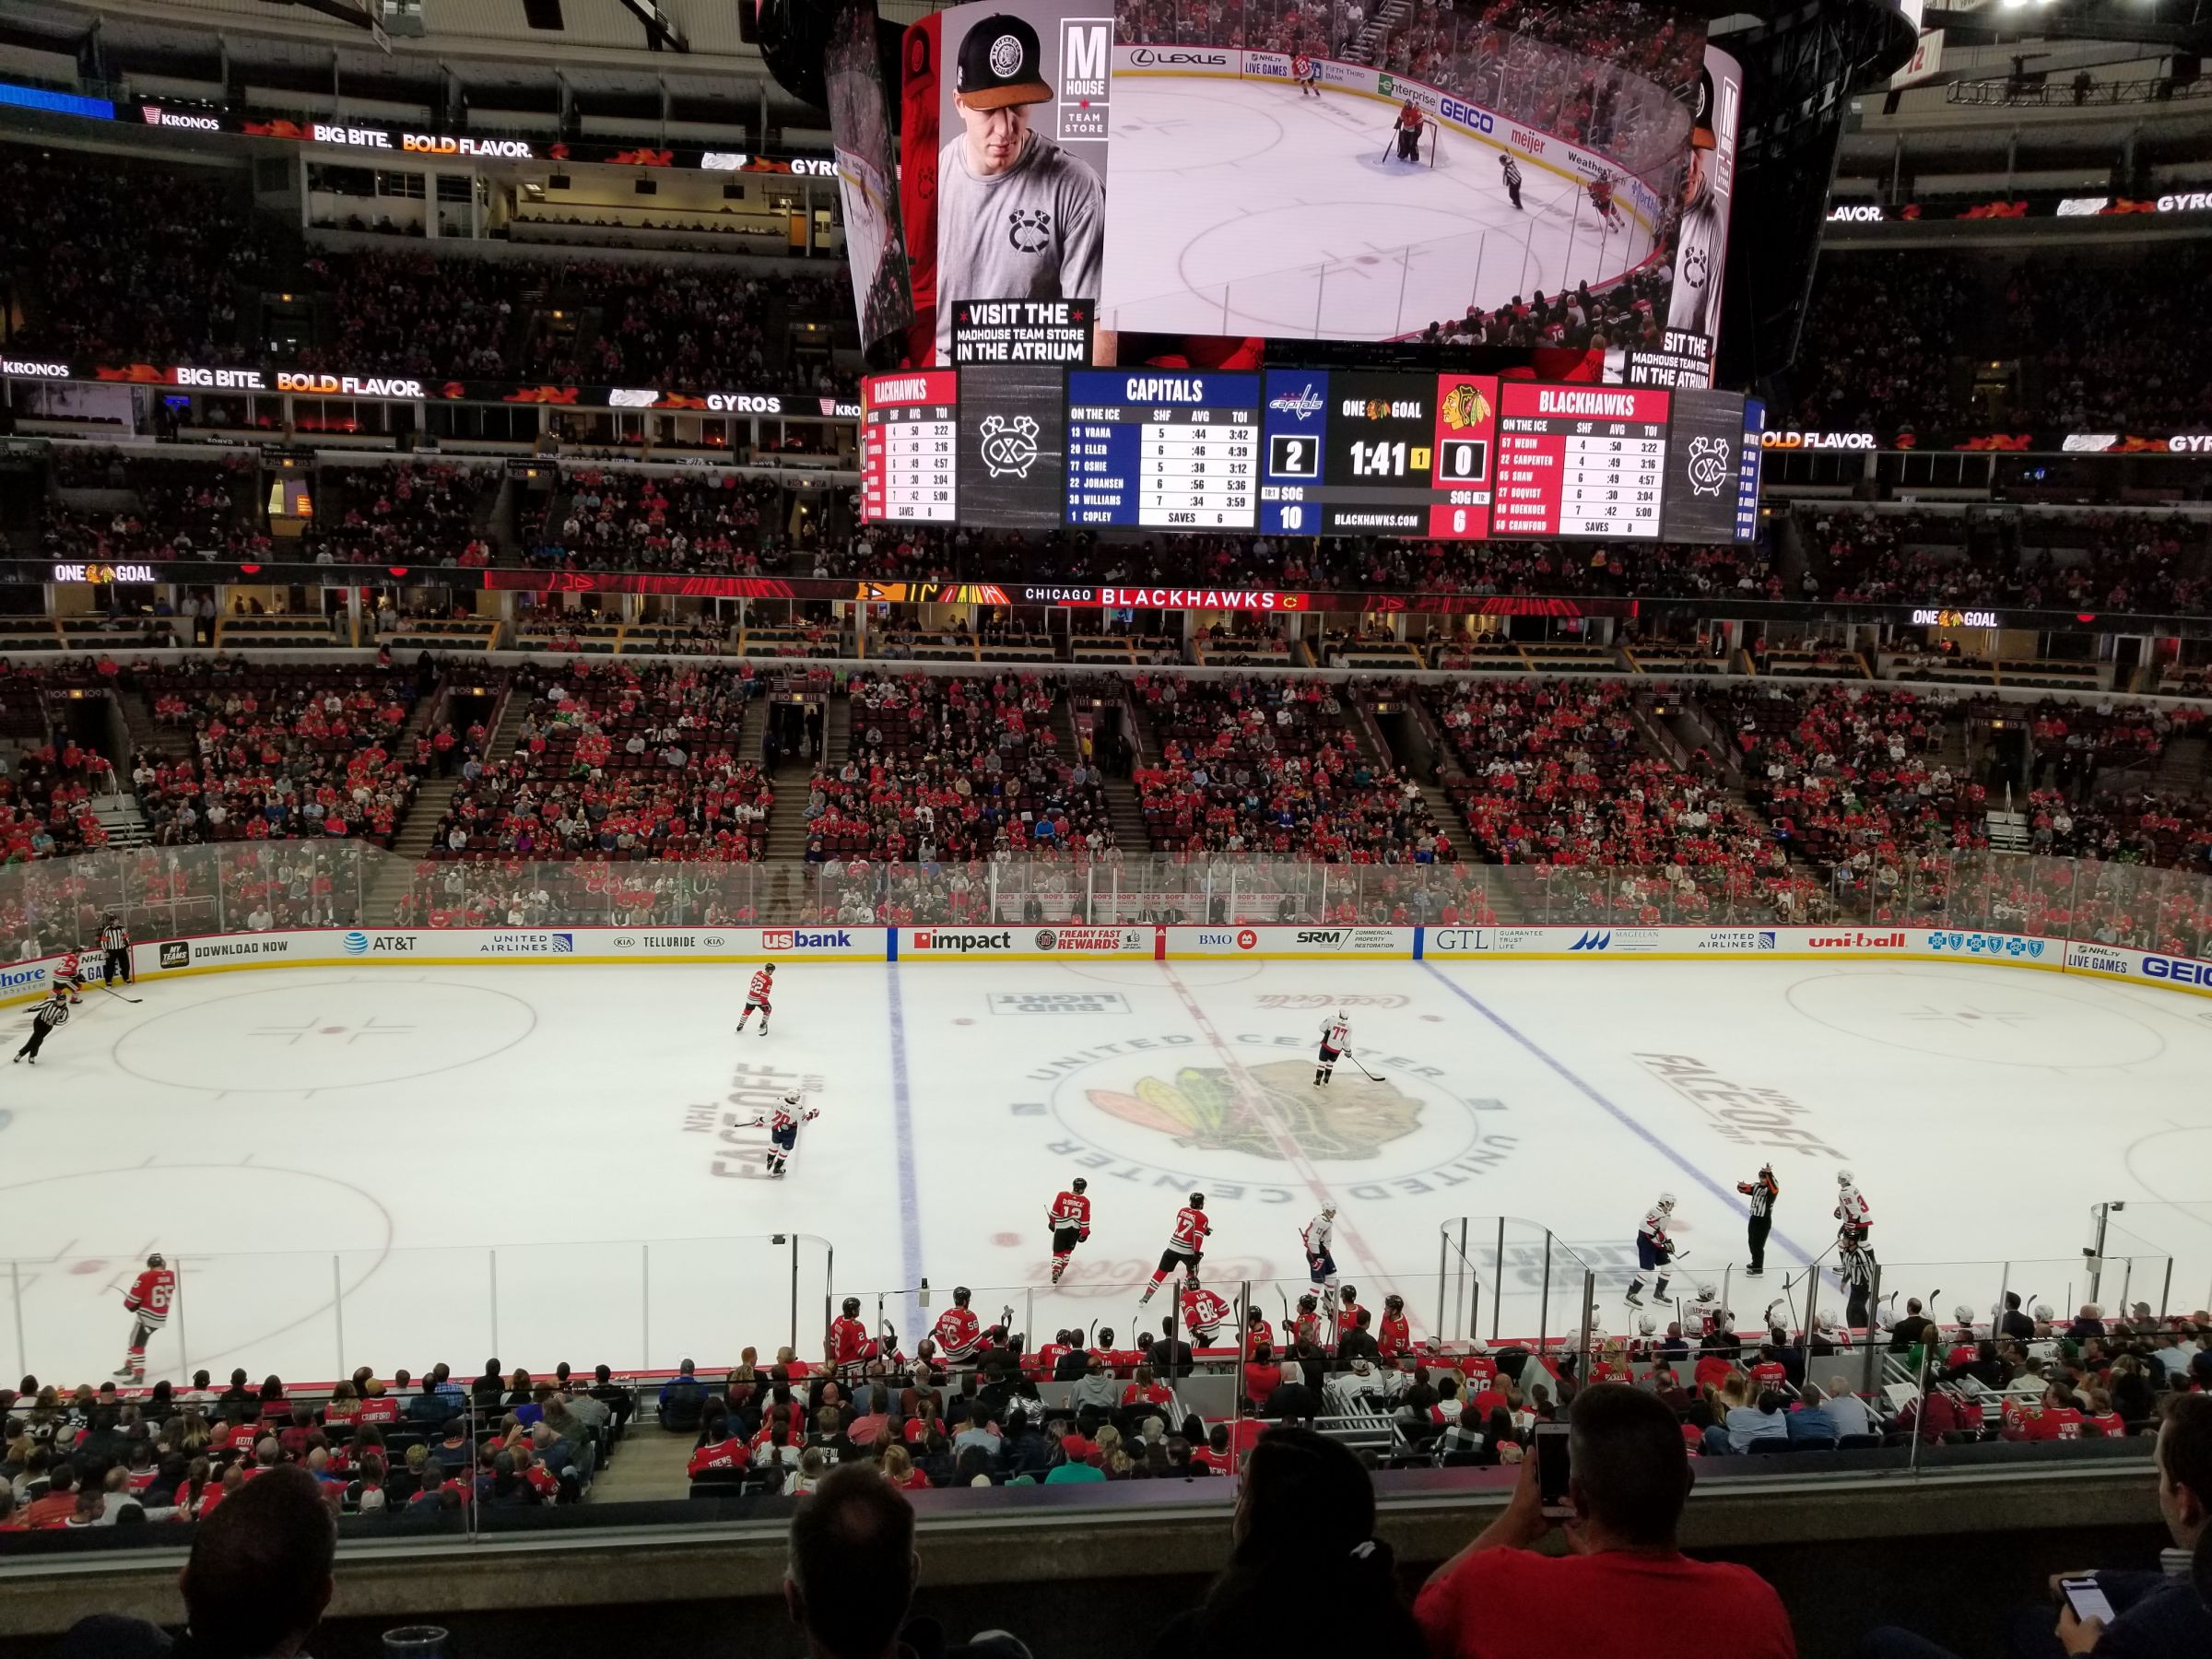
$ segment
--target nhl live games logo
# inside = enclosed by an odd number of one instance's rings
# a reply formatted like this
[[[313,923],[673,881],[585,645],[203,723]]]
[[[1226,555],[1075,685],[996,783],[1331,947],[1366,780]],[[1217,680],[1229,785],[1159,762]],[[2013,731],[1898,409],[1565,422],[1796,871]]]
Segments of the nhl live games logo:
[[[1065,18],[1062,21],[1058,115],[1060,142],[1107,140],[1112,40],[1114,19],[1108,18]]]

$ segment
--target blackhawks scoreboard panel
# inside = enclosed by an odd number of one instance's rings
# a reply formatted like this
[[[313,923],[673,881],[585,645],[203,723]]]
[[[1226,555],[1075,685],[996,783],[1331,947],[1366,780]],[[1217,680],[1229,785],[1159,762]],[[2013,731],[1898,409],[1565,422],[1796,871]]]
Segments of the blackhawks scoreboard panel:
[[[1383,535],[1446,538],[1479,538],[1489,535],[1498,383],[1493,377],[1334,370],[1270,370],[1265,376],[1259,527],[1275,535]]]
[[[1670,394],[1661,389],[1597,385],[1548,385],[1507,382],[1500,388],[1497,535],[1551,538],[1659,539],[1665,496]]]
[[[1247,372],[1080,370],[1067,375],[1066,524],[1078,526],[1138,526],[1175,530],[1252,529],[1256,524],[1260,375]]]
[[[958,376],[947,369],[875,376],[863,382],[861,517],[865,522],[954,522],[957,508]]]

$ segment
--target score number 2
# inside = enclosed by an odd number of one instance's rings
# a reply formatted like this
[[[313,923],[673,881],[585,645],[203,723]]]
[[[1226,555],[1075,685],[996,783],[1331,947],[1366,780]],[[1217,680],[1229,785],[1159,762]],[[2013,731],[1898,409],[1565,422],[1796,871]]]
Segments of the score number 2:
[[[1316,439],[1288,434],[1272,434],[1269,439],[1267,472],[1271,477],[1317,478],[1320,471],[1320,447]]]

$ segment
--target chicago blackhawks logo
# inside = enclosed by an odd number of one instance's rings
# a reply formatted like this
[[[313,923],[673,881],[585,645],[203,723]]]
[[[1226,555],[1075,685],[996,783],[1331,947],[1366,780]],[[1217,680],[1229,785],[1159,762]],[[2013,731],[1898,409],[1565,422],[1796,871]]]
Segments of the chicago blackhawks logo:
[[[982,441],[981,455],[993,477],[1009,475],[1026,478],[1039,453],[1036,441],[1040,428],[1035,418],[1024,415],[1010,420],[995,414],[984,417],[978,429]]]
[[[1490,418],[1491,409],[1488,399],[1471,383],[1462,382],[1453,386],[1445,395],[1438,408],[1445,426],[1457,430],[1487,422]]]
[[[1088,1092],[1092,1103],[1114,1117],[1169,1135],[1179,1147],[1238,1151],[1286,1162],[1292,1147],[1316,1160],[1372,1160],[1385,1145],[1418,1128],[1422,1104],[1387,1081],[1375,1083],[1357,1075],[1324,1090],[1311,1086],[1312,1066],[1287,1059],[1253,1067],[1247,1073],[1262,1096],[1256,1100],[1239,1090],[1226,1068],[1185,1066],[1170,1082],[1146,1076],[1131,1093],[1094,1088]]]
[[[1692,247],[1682,254],[1679,274],[1680,279],[1695,288],[1701,288],[1706,285],[1708,258],[1706,251],[1700,247]]]
[[[1718,494],[1726,479],[1730,447],[1725,440],[1715,436],[1700,436],[1692,439],[1689,448],[1688,475],[1694,492],[1699,495]]]
[[[1018,209],[1009,214],[1009,241],[1016,251],[1025,253],[1041,253],[1049,248],[1052,239],[1052,215],[1041,209],[1023,210]]]
[[[1517,1146],[1502,1100],[1465,1098],[1451,1091],[1443,1069],[1408,1055],[1371,1052],[1364,1056],[1380,1082],[1341,1065],[1326,1088],[1313,1084],[1312,1044],[1294,1016],[1295,1033],[1277,1029],[1231,1036],[1225,1052],[1183,1032],[1102,1043],[1047,1063],[1028,1075],[1041,1095],[1012,1105],[1015,1116],[1050,1117],[1049,1153],[1102,1174],[1136,1182],[1201,1182],[1219,1199],[1288,1205],[1308,1194],[1294,1166],[1308,1159],[1346,1194],[1376,1199],[1435,1193],[1496,1171]]]

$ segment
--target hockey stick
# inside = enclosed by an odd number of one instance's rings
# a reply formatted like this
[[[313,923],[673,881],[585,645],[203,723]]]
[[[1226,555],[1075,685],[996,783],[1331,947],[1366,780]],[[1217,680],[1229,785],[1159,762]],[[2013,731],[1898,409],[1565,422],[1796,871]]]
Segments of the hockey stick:
[[[1384,1081],[1384,1077],[1370,1071],[1357,1056],[1349,1051],[1345,1051],[1346,1057],[1352,1059],[1356,1067],[1371,1081],[1379,1084]]]
[[[113,991],[112,987],[104,983],[100,987],[109,994],[117,997],[124,1002],[137,1006],[143,1006],[144,999],[126,995]]]

